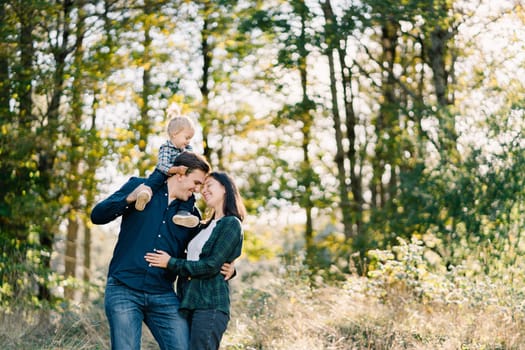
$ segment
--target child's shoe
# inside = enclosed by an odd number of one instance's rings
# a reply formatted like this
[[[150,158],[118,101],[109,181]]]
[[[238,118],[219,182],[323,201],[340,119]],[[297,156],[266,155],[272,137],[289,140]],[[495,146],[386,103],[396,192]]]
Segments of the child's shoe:
[[[137,199],[135,203],[135,206],[136,210],[141,211],[143,211],[145,207],[150,200],[151,200],[151,196],[148,191],[142,191],[137,194]]]
[[[199,218],[186,211],[179,211],[173,216],[172,220],[175,224],[190,228],[196,227],[199,223],[200,222]]]

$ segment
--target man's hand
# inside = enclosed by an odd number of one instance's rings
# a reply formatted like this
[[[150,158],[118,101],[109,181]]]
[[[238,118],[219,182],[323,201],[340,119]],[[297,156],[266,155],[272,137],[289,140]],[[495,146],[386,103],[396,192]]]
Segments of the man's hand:
[[[171,257],[169,254],[161,250],[157,250],[153,253],[147,253],[144,258],[148,262],[150,266],[164,268],[166,268]]]
[[[232,263],[224,263],[221,268],[221,274],[225,276],[224,279],[227,280],[231,279],[234,275],[235,273],[235,269],[234,262],[230,262]]]
[[[171,257],[169,254],[161,250],[157,250],[152,253],[148,253],[144,256],[145,260],[149,263],[150,266],[155,267],[166,268]],[[221,268],[221,274],[225,276],[224,279],[227,280],[231,279],[235,274],[235,269],[234,262],[229,263],[224,263]]]

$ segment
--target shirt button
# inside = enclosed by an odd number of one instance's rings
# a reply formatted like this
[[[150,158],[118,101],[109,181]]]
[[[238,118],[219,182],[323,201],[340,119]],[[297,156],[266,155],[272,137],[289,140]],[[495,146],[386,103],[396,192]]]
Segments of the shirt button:
[[[159,233],[158,237],[160,238],[161,236]]]

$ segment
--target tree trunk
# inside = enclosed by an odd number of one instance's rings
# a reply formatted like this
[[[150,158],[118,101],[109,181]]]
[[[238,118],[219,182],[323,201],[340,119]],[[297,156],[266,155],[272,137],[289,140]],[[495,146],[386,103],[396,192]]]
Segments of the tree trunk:
[[[382,72],[381,96],[382,100],[377,118],[375,123],[377,140],[375,150],[374,160],[372,161],[373,167],[372,190],[374,207],[379,209],[384,207],[390,199],[394,197],[397,184],[393,182],[398,161],[397,128],[394,126],[397,121],[397,109],[398,104],[395,95],[395,79],[393,70],[396,59],[396,47],[398,27],[399,26],[395,19],[386,19],[382,27],[382,37],[381,41],[383,52],[381,61],[386,67]],[[383,176],[390,176],[390,181],[383,185]]]
[[[305,210],[305,232],[306,262],[312,269],[313,265],[314,252],[313,233],[313,225],[312,210],[313,206],[312,199],[312,184],[311,180],[314,176],[311,176],[312,168],[311,161],[309,155],[308,148],[311,141],[311,131],[313,122],[312,117],[310,112],[313,105],[308,96],[307,88],[308,84],[307,67],[307,60],[308,52],[306,48],[306,26],[307,8],[303,1],[298,1],[301,27],[301,32],[297,44],[299,56],[298,63],[298,68],[300,76],[302,94],[302,98],[300,111],[303,124],[301,130],[303,135],[302,148],[303,156],[302,173],[304,178],[299,181],[305,188],[301,205]]]
[[[454,115],[447,112],[446,108],[454,103],[453,98],[449,96],[448,81],[449,77],[449,73],[446,66],[446,62],[449,57],[448,48],[448,42],[453,36],[452,32],[447,28],[436,25],[430,34],[430,46],[428,49],[427,57],[433,73],[433,80],[436,97],[439,106],[444,108],[439,115],[440,129],[441,135],[440,139],[451,160],[458,160],[459,156],[457,149],[457,134],[455,124]],[[452,71],[453,61],[450,63]]]
[[[38,155],[38,169],[40,173],[39,184],[44,202],[50,203],[58,199],[55,197],[50,197],[48,189],[53,188],[54,176],[54,166],[56,155],[56,143],[59,131],[60,102],[64,92],[64,80],[66,61],[69,51],[68,47],[70,34],[70,30],[68,21],[73,7],[73,1],[65,1],[62,5],[62,15],[57,18],[57,28],[63,28],[59,42],[53,51],[55,62],[55,70],[53,74],[53,83],[50,103],[46,114],[47,120],[47,126],[40,131],[40,135],[37,135]],[[50,269],[50,258],[52,253],[54,236],[57,226],[53,214],[46,220],[42,220],[42,225],[40,235],[40,243],[43,253],[41,261],[41,265],[44,270]],[[49,300],[51,295],[50,291],[45,283],[40,283],[39,288],[39,298]]]
[[[347,154],[350,166],[350,186],[352,194],[351,211],[354,219],[353,223],[355,226],[355,235],[359,238],[362,234],[363,201],[362,182],[359,169],[361,168],[356,148],[356,135],[355,131],[357,124],[357,120],[354,108],[352,88],[352,82],[351,67],[345,65],[345,53],[343,48],[339,47],[339,56],[345,106],[346,126],[347,139],[349,143]]]
[[[9,84],[9,52],[6,47],[5,48],[0,49],[0,118],[6,118],[8,114],[9,110],[9,101],[10,97]],[[0,5],[0,23],[6,23],[7,17],[5,13],[5,6],[3,2]],[[3,36],[1,40],[5,40]]]
[[[71,123],[65,123],[73,152],[70,153],[69,160],[69,168],[72,175],[69,179],[69,195],[72,199],[69,210],[68,219],[65,258],[65,279],[76,278],[76,271],[78,263],[77,256],[78,239],[80,226],[80,214],[77,209],[81,207],[81,190],[84,174],[80,173],[81,166],[84,156],[82,152],[77,151],[81,146],[83,142],[80,128],[83,116],[82,107],[82,94],[85,88],[83,78],[83,44],[85,32],[85,14],[83,10],[84,1],[77,1],[79,7],[76,28],[76,39],[74,49],[73,84],[72,82]],[[64,292],[64,298],[71,301],[74,297],[74,288],[66,285]]]
[[[209,142],[210,131],[212,127],[212,123],[209,117],[209,96],[210,92],[208,84],[210,77],[210,70],[213,58],[213,52],[208,42],[209,40],[209,22],[208,18],[203,18],[203,27],[201,31],[201,53],[203,61],[202,70],[202,75],[200,89],[202,99],[200,111],[201,117],[202,134],[204,150],[203,149],[203,154],[210,162],[212,155],[212,149]],[[205,14],[209,12],[205,10]]]
[[[84,291],[82,297],[83,301],[85,302],[89,301],[89,285],[91,277],[91,230],[87,224],[87,222],[83,222],[85,223],[84,227],[83,254],[84,258],[83,262],[83,274],[82,279],[85,286]]]
[[[77,214],[75,210],[72,210],[68,216],[67,235],[66,239],[65,262],[65,271],[64,276],[66,279],[73,279],[76,277],[77,257],[77,242],[79,226]],[[66,285],[64,292],[64,298],[67,300],[73,300],[75,290],[73,286]]]
[[[352,205],[349,196],[349,188],[347,184],[347,171],[345,167],[345,153],[343,143],[342,123],[340,115],[337,92],[337,80],[335,74],[334,55],[339,54],[336,49],[339,45],[340,38],[337,32],[337,23],[329,0],[321,4],[326,22],[325,29],[325,40],[328,47],[326,54],[328,59],[329,70],[332,111],[334,126],[336,146],[336,151],[335,160],[338,172],[337,176],[339,183],[340,204],[344,233],[347,240],[353,237],[354,234],[352,226]],[[354,137],[352,144],[356,141]],[[351,166],[355,163],[351,162]],[[343,85],[343,90],[346,88]],[[341,59],[344,61],[344,57]]]
[[[143,72],[142,79],[142,86],[141,101],[139,105],[140,113],[140,121],[138,124],[138,147],[142,155],[142,159],[148,158],[146,151],[149,135],[150,137],[152,126],[151,128],[152,121],[148,114],[150,107],[150,96],[152,95],[153,89],[151,81],[151,50],[152,40],[150,31],[152,30],[149,21],[144,21],[144,40],[143,42],[144,52],[141,58]],[[138,164],[139,176],[144,178],[149,169],[141,164],[148,164],[148,162],[141,162]],[[145,15],[147,17],[151,16],[152,7],[150,1],[147,1],[144,7]]]
[[[29,128],[31,121],[33,120],[32,111],[33,104],[32,97],[33,88],[31,83],[33,75],[33,66],[34,52],[32,34],[34,27],[31,12],[24,13],[23,10],[20,14],[20,35],[19,39],[20,55],[20,67],[16,77],[17,85],[18,85],[16,91],[19,97],[19,120],[21,129]]]

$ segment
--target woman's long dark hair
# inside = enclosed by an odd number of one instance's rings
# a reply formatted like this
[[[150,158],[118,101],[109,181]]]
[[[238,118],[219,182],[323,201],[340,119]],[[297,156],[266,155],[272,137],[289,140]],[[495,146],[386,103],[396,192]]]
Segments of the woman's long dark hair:
[[[223,214],[226,216],[235,216],[242,222],[246,215],[246,210],[239,192],[238,189],[233,180],[229,175],[224,172],[215,171],[217,172],[211,172],[208,176],[212,177],[222,185],[225,189],[225,196],[223,204]]]

